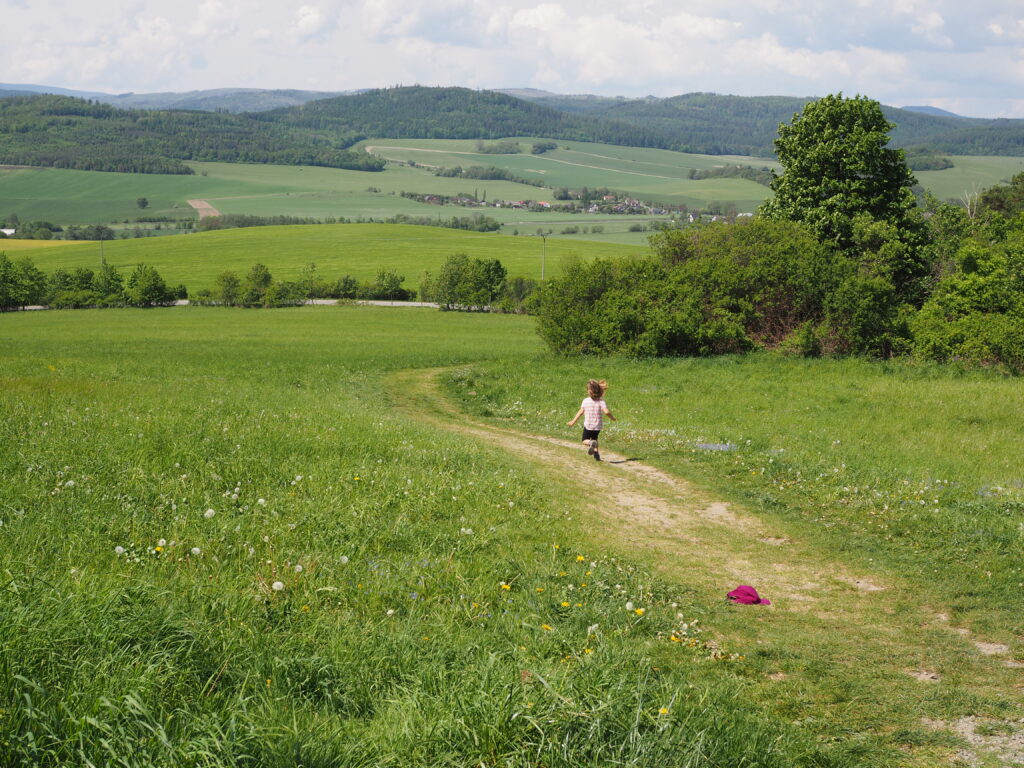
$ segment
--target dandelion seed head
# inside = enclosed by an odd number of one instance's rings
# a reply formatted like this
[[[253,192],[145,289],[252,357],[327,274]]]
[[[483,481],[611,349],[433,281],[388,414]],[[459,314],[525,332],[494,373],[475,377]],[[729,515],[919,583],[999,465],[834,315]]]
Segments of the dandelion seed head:
[[[125,550],[126,549],[122,546],[116,546],[114,552],[115,550],[115,554],[120,555],[124,554]]]
[[[213,517],[216,513],[212,508],[211,509],[207,509],[204,513],[204,517],[208,519]]]
[[[342,555],[339,559],[340,563],[343,564],[347,564],[349,561],[349,557],[345,555]]]
[[[300,564],[298,564],[294,566],[294,571],[297,573],[302,573],[303,571],[303,566]]]

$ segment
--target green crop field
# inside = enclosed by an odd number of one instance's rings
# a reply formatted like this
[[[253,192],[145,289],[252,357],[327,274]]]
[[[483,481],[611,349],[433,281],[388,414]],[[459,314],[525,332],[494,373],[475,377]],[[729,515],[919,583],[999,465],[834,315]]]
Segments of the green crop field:
[[[915,173],[919,183],[942,200],[962,200],[964,195],[982,191],[997,184],[1008,183],[1012,176],[1024,170],[1024,158],[1018,157],[956,156],[951,158],[955,167],[939,171],[920,171]]]
[[[525,153],[507,155],[483,154],[475,151],[476,142],[452,140],[371,140],[364,143],[373,153],[390,160],[442,167],[480,165],[506,168],[518,176],[541,181],[549,188],[565,187],[573,189],[606,187],[642,199],[664,204],[702,208],[712,201],[732,202],[742,211],[751,211],[770,194],[766,187],[744,179],[713,178],[699,181],[688,179],[690,170],[705,170],[730,164],[779,168],[775,161],[748,157],[696,155],[661,150],[623,147],[581,142],[561,142],[559,148],[540,155],[530,154],[529,148],[536,139],[519,138]]]
[[[450,254],[465,253],[474,258],[499,259],[512,276],[540,277],[543,258],[547,276],[554,275],[564,259],[621,256],[643,252],[646,247],[598,242],[587,243],[569,239],[549,239],[545,246],[540,237],[515,237],[494,233],[478,233],[423,226],[371,224],[339,224],[235,229],[191,234],[178,237],[148,238],[72,244],[31,250],[31,256],[36,265],[47,273],[56,268],[97,267],[102,252],[108,263],[127,273],[141,262],[156,268],[169,284],[185,284],[191,290],[213,286],[216,275],[228,269],[243,274],[256,262],[264,263],[278,279],[295,279],[306,264],[315,263],[321,274],[334,280],[346,273],[361,280],[372,280],[380,269],[393,270],[405,276],[407,287],[416,287],[423,272],[436,270]]]
[[[689,179],[690,170],[707,170],[729,164],[779,168],[775,161],[759,158],[701,155],[577,142],[562,142],[558,149],[539,155],[529,154],[532,138],[519,138],[525,153],[514,155],[480,154],[474,141],[414,140],[369,140],[361,146],[394,161],[380,174],[326,168],[218,163],[192,163],[197,172],[194,176],[104,173],[45,168],[0,168],[0,218],[16,213],[22,221],[49,220],[61,225],[103,223],[134,229],[138,217],[197,218],[187,200],[206,200],[223,214],[286,215],[318,218],[385,219],[399,215],[438,218],[483,214],[502,222],[504,234],[534,234],[541,228],[555,239],[566,237],[617,243],[644,244],[646,233],[629,231],[630,226],[666,217],[549,213],[504,207],[474,208],[425,204],[401,197],[401,192],[444,195],[477,194],[489,200],[552,200],[554,188],[607,188],[645,200],[703,210],[713,203],[733,204],[741,211],[753,211],[770,193],[766,187],[747,180],[731,178]],[[981,157],[954,157],[955,168],[917,173],[920,183],[942,199],[955,199],[1004,181],[1024,167],[1023,158]],[[543,188],[510,182],[437,177],[428,166],[451,166],[490,165],[506,168],[521,177],[542,181]],[[135,203],[140,196],[149,199],[149,207],[141,211]],[[562,235],[563,229],[577,226],[579,233]],[[161,233],[174,232],[173,225],[161,224]],[[603,232],[588,232],[596,224]],[[423,167],[408,167],[410,160]]]
[[[1014,382],[994,376],[857,361],[806,361],[767,356],[657,362],[555,359],[540,348],[531,318],[350,307],[257,311],[200,308],[14,313],[0,317],[0,698],[0,765],[245,766],[720,766],[844,768],[858,766],[1006,765],[1020,736],[1020,664],[1021,498]],[[536,453],[510,450],[517,433],[577,439],[566,426],[591,375],[608,377],[615,421],[602,436],[602,451],[632,460],[595,465],[580,448],[535,441]],[[738,583],[756,584],[773,606],[729,606],[723,594]],[[647,466],[698,482],[662,494]]]

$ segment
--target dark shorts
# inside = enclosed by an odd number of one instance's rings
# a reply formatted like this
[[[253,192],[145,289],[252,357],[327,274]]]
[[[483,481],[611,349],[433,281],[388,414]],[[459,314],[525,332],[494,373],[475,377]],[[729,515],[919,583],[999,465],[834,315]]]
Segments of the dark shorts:
[[[590,430],[584,427],[582,434],[582,440],[596,440],[599,438],[600,430]]]

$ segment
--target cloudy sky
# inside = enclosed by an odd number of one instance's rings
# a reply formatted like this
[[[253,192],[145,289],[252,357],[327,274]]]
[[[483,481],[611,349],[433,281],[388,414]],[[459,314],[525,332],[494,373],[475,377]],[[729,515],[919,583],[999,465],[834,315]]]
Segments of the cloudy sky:
[[[0,57],[0,82],[41,84],[114,93],[241,87],[341,90],[402,84],[457,85],[477,88],[532,87],[563,93],[665,96],[697,91],[750,95],[822,95],[829,92],[862,93],[896,106],[928,104],[971,116],[1024,117],[1024,2],[1017,0],[720,0],[714,3],[679,0],[297,0],[296,4],[265,0],[0,0],[4,31]]]

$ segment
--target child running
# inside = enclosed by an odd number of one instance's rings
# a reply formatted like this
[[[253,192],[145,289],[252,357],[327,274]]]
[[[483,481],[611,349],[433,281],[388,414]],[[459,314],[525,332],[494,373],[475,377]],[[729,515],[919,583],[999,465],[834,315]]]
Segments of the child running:
[[[596,461],[601,461],[598,444],[599,434],[603,425],[603,416],[607,415],[613,422],[615,418],[604,401],[603,396],[608,387],[607,382],[590,379],[587,386],[589,396],[583,400],[579,410],[567,426],[573,426],[582,415],[584,419],[582,437],[582,443],[588,447],[588,454],[593,456]]]

